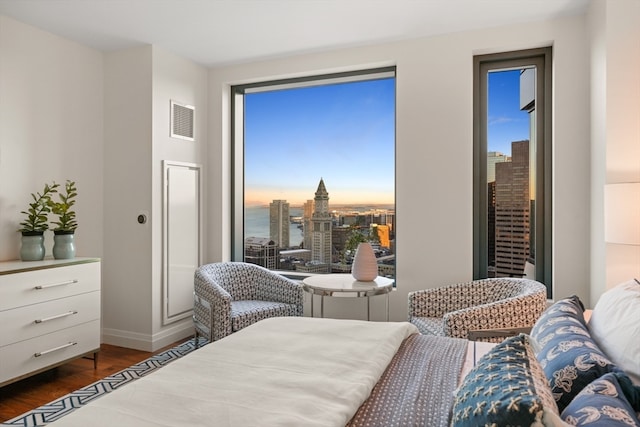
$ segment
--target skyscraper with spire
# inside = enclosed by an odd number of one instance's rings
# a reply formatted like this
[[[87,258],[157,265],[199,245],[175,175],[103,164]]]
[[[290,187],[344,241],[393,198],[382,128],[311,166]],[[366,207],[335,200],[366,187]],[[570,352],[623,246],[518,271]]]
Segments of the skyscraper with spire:
[[[314,204],[314,208],[311,220],[312,231],[311,232],[311,260],[326,265],[326,273],[331,273],[332,251],[332,220],[328,205],[329,197],[323,179],[321,178],[317,189],[315,193]]]

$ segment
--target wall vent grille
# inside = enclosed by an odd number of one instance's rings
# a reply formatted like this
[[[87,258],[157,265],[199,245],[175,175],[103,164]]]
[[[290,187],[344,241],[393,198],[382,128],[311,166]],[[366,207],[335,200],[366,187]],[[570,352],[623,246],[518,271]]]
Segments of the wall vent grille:
[[[194,131],[195,107],[190,105],[181,104],[171,100],[171,137],[192,141],[194,141]]]

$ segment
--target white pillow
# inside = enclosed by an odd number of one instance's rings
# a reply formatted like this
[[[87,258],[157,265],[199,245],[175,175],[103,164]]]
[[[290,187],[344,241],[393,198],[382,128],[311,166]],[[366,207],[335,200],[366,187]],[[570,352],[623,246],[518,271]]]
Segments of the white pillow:
[[[622,283],[604,293],[594,307],[588,326],[593,339],[604,353],[620,368],[625,371],[636,385],[640,385],[640,282],[634,279],[627,282]]]

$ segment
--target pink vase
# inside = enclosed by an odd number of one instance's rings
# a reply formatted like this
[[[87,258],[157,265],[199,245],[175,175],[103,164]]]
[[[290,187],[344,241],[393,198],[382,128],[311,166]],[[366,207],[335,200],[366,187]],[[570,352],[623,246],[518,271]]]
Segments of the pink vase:
[[[373,281],[378,275],[378,268],[377,261],[372,247],[370,243],[362,242],[364,243],[359,243],[353,260],[351,273],[357,281]]]

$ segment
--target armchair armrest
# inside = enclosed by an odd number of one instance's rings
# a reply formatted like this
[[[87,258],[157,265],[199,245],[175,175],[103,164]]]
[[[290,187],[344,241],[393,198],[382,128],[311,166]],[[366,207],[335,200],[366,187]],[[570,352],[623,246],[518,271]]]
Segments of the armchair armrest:
[[[467,308],[449,313],[444,316],[444,330],[446,335],[461,338],[468,338],[468,334],[470,330],[504,329],[510,329],[526,327],[531,327],[535,321],[530,315],[529,310],[526,309],[527,301],[519,298],[513,298]]]
[[[216,283],[216,282],[205,275],[200,274],[197,271],[194,277],[194,287],[196,294],[210,302],[219,304],[232,300],[231,295],[223,288]]]
[[[521,333],[529,334],[532,328],[533,327],[517,327],[513,328],[497,328],[493,329],[473,330],[468,330],[468,340],[477,341],[489,338],[505,338],[517,335]]]
[[[231,303],[232,299],[230,294],[207,276],[196,271],[194,278],[194,320],[199,332],[206,336],[212,342],[232,333],[231,320]]]

